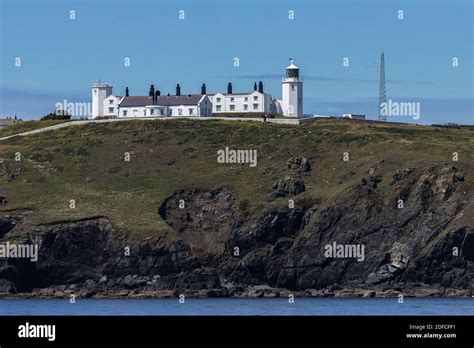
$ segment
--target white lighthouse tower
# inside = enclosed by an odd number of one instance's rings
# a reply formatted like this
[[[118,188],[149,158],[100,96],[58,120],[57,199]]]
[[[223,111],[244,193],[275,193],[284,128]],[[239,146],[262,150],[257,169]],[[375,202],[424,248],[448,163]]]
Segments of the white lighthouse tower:
[[[104,100],[112,94],[112,85],[106,83],[100,82],[94,82],[92,86],[92,118],[96,118],[96,117],[104,115]]]
[[[299,74],[299,68],[293,64],[293,59],[290,59],[290,65],[286,69],[286,73],[285,77],[282,82],[282,111],[285,116],[294,117],[303,117],[303,81]]]

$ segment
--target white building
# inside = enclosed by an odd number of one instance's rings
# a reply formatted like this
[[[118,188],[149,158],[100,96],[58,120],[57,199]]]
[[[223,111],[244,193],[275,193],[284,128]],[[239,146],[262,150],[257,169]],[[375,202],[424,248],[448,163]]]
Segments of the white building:
[[[293,64],[293,60],[290,60],[290,64],[286,69],[286,74],[282,81],[282,100],[277,100],[273,95],[263,92],[263,83],[260,81],[258,85],[254,82],[254,91],[246,93],[233,93],[232,83],[228,82],[227,93],[218,93],[209,95],[212,103],[212,109],[214,115],[225,114],[259,113],[282,114],[289,117],[303,117],[303,81],[299,74],[299,68]]]
[[[232,84],[229,82],[227,89],[227,93],[218,93],[209,95],[212,105],[213,114],[217,116],[220,114],[227,114],[262,113],[281,114],[282,112],[279,101],[270,94],[263,92],[263,84],[260,80],[257,90],[257,84],[255,83],[253,92],[245,93],[233,93]]]
[[[212,116],[212,106],[211,102],[206,94],[193,94],[181,95],[179,84],[176,89],[176,95],[170,95],[162,96],[159,91],[155,92],[153,84],[150,88],[149,96],[129,96],[127,86],[125,96],[116,96],[112,95],[112,85],[104,83],[94,83],[92,87],[92,118],[103,117],[136,117],[159,116],[202,116],[207,117]]]
[[[255,83],[253,92],[243,93],[233,93],[232,84],[228,83],[227,93],[207,94],[205,83],[201,88],[201,94],[195,94],[181,95],[181,88],[178,83],[176,90],[176,94],[164,96],[151,85],[148,96],[129,96],[128,87],[124,96],[116,96],[112,94],[112,85],[105,83],[94,83],[92,87],[92,118],[101,117],[136,117],[159,116],[196,116],[209,117],[213,115],[255,113],[282,114],[289,117],[303,117],[303,82],[299,75],[299,68],[293,64],[293,60],[290,60],[290,64],[286,69],[286,74],[282,81],[282,100],[277,100],[273,95],[263,92],[263,82]]]

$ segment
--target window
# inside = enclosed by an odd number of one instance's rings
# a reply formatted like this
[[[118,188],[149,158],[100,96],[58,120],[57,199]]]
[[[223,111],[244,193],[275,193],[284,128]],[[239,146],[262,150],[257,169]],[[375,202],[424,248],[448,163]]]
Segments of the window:
[[[178,115],[181,116],[182,116],[183,110],[182,108],[178,108]]]
[[[172,116],[173,112],[173,111],[170,107],[169,112],[169,116]]]
[[[230,100],[230,102],[234,102],[234,97],[231,97]]]
[[[254,101],[258,101],[258,96],[254,96],[253,99]]]
[[[162,117],[164,114],[164,110],[162,109],[160,109],[160,113]]]
[[[219,97],[220,98],[216,98],[216,102],[220,103],[221,102],[221,98]]]
[[[230,111],[235,111],[235,105],[230,105]]]
[[[123,110],[123,116],[127,116],[127,110]]]
[[[154,115],[154,109],[150,109],[150,115]]]
[[[253,110],[258,110],[259,104],[253,104]]]
[[[216,111],[221,111],[222,108],[221,105],[216,105]]]
[[[295,85],[292,84],[291,86],[291,90],[294,91],[295,89]]]
[[[112,106],[113,102],[113,99],[110,99],[109,101],[109,105],[110,103]]]
[[[244,106],[244,110],[247,111],[248,110],[248,106],[246,103]]]
[[[189,115],[193,115],[193,108],[189,108],[188,111],[189,111]]]
[[[244,100],[246,102],[248,102],[248,97],[245,97]]]
[[[114,111],[114,107],[110,107],[108,108],[109,112],[109,113],[113,113]]]

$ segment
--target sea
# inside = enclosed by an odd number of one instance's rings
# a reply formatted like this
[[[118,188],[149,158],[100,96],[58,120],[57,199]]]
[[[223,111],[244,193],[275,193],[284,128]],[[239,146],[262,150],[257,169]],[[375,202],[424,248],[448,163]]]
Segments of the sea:
[[[288,298],[267,298],[239,299],[235,298],[199,299],[184,299],[184,304],[177,299],[76,299],[75,303],[70,303],[69,299],[0,299],[0,316],[129,316],[193,316],[197,315],[212,316],[359,316],[427,316],[431,315],[442,316],[474,316],[474,298],[405,298],[401,304],[398,298],[295,298],[294,303],[290,303]]]

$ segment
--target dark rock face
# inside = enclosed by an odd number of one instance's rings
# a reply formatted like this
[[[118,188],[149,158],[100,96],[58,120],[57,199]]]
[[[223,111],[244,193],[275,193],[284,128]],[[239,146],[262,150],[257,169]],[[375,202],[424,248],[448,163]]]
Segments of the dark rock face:
[[[160,238],[137,245],[130,245],[122,238],[116,235],[113,227],[108,219],[100,217],[88,220],[39,226],[33,233],[27,235],[27,239],[24,243],[34,243],[39,245],[39,255],[37,263],[22,259],[3,260],[0,266],[0,277],[15,283],[18,291],[30,291],[34,288],[43,288],[58,284],[78,284],[83,283],[88,286],[87,281],[99,280],[103,277],[118,278],[128,275],[148,276],[158,275],[169,276],[189,272],[199,267],[199,262],[191,255],[189,246],[181,240],[169,241]],[[134,288],[134,283],[125,279],[123,283],[125,288]],[[27,284],[21,281],[28,278]]]
[[[226,237],[230,232],[233,226],[235,217],[234,209],[235,203],[235,196],[232,190],[226,187],[222,187],[208,192],[195,189],[178,190],[165,200],[159,209],[159,215],[176,231],[180,233],[183,239],[193,241],[193,244],[203,253],[212,253],[219,249],[222,250]]]
[[[11,294],[16,293],[16,290],[14,285],[13,282],[10,281],[5,279],[0,279],[0,293],[6,293]]]
[[[305,191],[305,187],[303,179],[303,174],[310,171],[311,167],[307,158],[303,157],[297,157],[295,158],[290,158],[287,162],[288,174],[282,179],[277,180],[274,184],[267,198],[268,201],[271,201],[281,197],[286,197],[295,196]]]
[[[462,171],[448,167],[434,166],[421,169],[411,168],[397,172],[387,178],[373,173],[351,187],[334,203],[324,206],[290,208],[283,206],[258,214],[242,217],[235,206],[235,195],[231,189],[221,188],[206,192],[193,189],[175,191],[159,208],[159,213],[176,233],[178,238],[159,237],[130,244],[106,217],[36,226],[23,223],[19,217],[0,219],[0,244],[11,239],[39,245],[39,259],[36,263],[25,260],[0,259],[0,293],[24,292],[47,288],[53,291],[82,291],[85,298],[106,291],[149,292],[166,290],[175,291],[208,291],[209,296],[224,296],[241,293],[251,296],[278,296],[270,287],[326,295],[328,291],[341,291],[352,288],[365,289],[368,297],[383,289],[411,290],[424,284],[439,289],[433,293],[443,294],[443,289],[450,288],[474,291],[474,227],[457,224],[459,217],[466,213],[465,207],[469,204],[469,195],[464,194]],[[325,250],[332,245],[363,247],[363,257],[327,255]],[[295,170],[307,168],[300,160]]]
[[[305,186],[303,180],[300,178],[296,178],[287,176],[283,179],[278,180],[272,187],[273,191],[269,195],[269,200],[273,200],[277,198],[282,197],[294,196],[299,194],[305,191]]]
[[[352,284],[363,285],[400,281],[424,282],[428,284],[440,283],[448,268],[456,281],[455,286],[468,288],[474,285],[467,280],[466,273],[472,274],[472,265],[467,254],[453,257],[451,248],[456,245],[461,249],[466,237],[467,229],[460,230],[445,234],[441,233],[457,215],[466,201],[453,183],[451,173],[431,168],[423,171],[412,172],[407,177],[396,182],[386,204],[382,200],[372,196],[382,178],[373,176],[364,184],[354,187],[351,191],[348,199],[343,199],[334,205],[315,213],[306,227],[299,235],[288,255],[275,286],[298,289],[327,287],[332,284]],[[340,244],[363,244],[365,248],[365,260],[359,263],[354,259],[331,259],[324,256],[323,247],[335,241]],[[396,203],[400,196],[406,197],[403,209],[398,209]],[[445,271],[433,266],[429,260],[434,259],[445,266]],[[369,183],[373,184],[368,191],[364,191]]]
[[[20,219],[14,216],[6,216],[1,218],[0,219],[0,239],[4,237],[19,221]],[[0,199],[2,198],[1,196]]]

